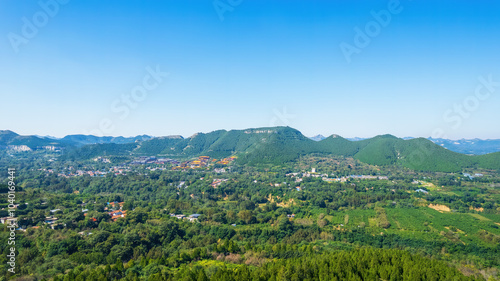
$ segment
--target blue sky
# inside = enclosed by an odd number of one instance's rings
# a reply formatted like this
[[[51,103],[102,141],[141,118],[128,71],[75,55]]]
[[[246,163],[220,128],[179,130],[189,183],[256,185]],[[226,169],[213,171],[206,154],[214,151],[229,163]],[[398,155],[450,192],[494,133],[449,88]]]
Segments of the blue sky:
[[[352,1],[171,0],[157,1],[107,1],[43,0],[39,1],[5,0],[0,2],[0,35],[0,91],[2,99],[0,129],[9,129],[19,133],[60,136],[81,133],[127,136],[145,134],[157,136],[175,134],[188,135],[220,129],[238,129],[276,125],[289,125],[309,136],[317,134],[367,137],[389,133],[398,136],[464,138],[500,138],[498,127],[500,98],[500,3],[493,1]],[[347,56],[342,46],[357,51]],[[156,79],[150,74],[157,71]]]

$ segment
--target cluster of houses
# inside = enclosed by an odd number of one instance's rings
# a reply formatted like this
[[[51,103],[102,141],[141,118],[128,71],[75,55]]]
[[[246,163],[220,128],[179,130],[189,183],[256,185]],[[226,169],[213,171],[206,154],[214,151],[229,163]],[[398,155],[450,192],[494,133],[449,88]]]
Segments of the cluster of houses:
[[[465,177],[467,177],[471,180],[472,180],[476,177],[483,177],[483,174],[477,173],[475,173],[473,177],[471,174],[467,173],[463,173],[464,178]]]
[[[5,224],[9,222],[10,221],[14,221],[17,219],[14,217],[2,217],[1,219],[0,217],[0,222],[3,224]]]
[[[211,185],[214,189],[215,188],[216,188],[224,182],[228,181],[228,179],[213,179],[213,183],[212,181]]]
[[[47,173],[47,174],[51,174],[54,173],[54,170],[49,168],[49,169],[44,168],[41,168],[37,170],[39,171],[43,171]]]
[[[195,169],[200,168],[207,167],[212,164],[221,164],[226,165],[235,160],[237,156],[233,156],[219,160],[215,159],[212,159],[208,156],[200,156],[194,160],[186,161],[182,163],[176,160],[167,158],[157,158],[154,156],[143,156],[136,159],[129,163],[134,165],[157,164],[170,164],[174,166],[172,169],[174,170]],[[226,172],[220,170],[217,172]]]
[[[208,167],[214,163],[226,165],[235,160],[237,156],[233,156],[219,160],[210,158],[209,156],[200,156],[195,160],[180,162],[176,160],[167,158],[158,158],[154,156],[142,156],[144,157],[139,157],[129,163],[131,165],[142,165],[151,164],[162,165],[169,164],[173,166],[172,170],[177,170],[194,169]],[[92,168],[83,170],[81,169],[74,171],[72,167],[65,168],[65,171],[58,173],[58,176],[67,178],[87,175],[93,177],[103,177],[108,174],[121,175],[125,175],[126,173],[131,171],[130,166],[126,164],[112,167],[107,171],[96,170]],[[109,158],[99,156],[93,159],[95,162],[110,163],[112,162]],[[167,166],[156,166],[154,167],[146,167],[147,169],[152,171],[159,170],[166,170]],[[226,173],[226,168],[216,168],[213,170],[217,173]],[[54,170],[50,169],[38,169],[50,173],[54,173]]]
[[[322,179],[323,181],[332,182],[345,182],[349,180],[350,179],[372,180],[388,180],[388,177],[386,176],[381,176],[363,175],[349,175],[351,176],[337,178],[333,178],[323,177]]]
[[[315,168],[312,168],[310,172],[298,173],[290,173],[286,174],[287,177],[291,177],[292,179],[294,178],[296,183],[300,183],[306,177],[320,178],[324,181],[329,182],[346,182],[350,179],[369,180],[386,180],[390,179],[386,176],[382,176],[360,175],[351,175],[346,177],[342,177],[330,178],[328,174],[323,174],[317,173]]]
[[[317,178],[322,177],[328,177],[328,175],[327,174],[323,174],[317,173],[315,168],[312,168],[310,172],[305,171],[307,172],[299,173],[298,172],[290,173],[286,174],[287,177],[295,178],[295,182],[298,183],[302,182],[304,177],[313,177]]]
[[[418,193],[422,193],[427,194],[430,193],[426,190],[422,189],[417,189],[416,192]]]
[[[123,166],[114,166],[109,169],[109,171],[101,171],[92,169],[90,170],[79,170],[73,171],[73,167],[69,167],[67,168],[67,172],[58,173],[58,176],[68,178],[72,177],[88,175],[92,177],[103,177],[108,174],[120,175],[124,175],[131,170]],[[52,173],[54,172],[50,169],[46,172]]]
[[[8,145],[7,148],[9,150],[11,150],[15,152],[21,152],[32,151],[32,149],[26,145]]]
[[[238,157],[234,156],[233,156],[219,160],[215,159],[212,159],[208,156],[199,156],[196,160],[186,161],[181,163],[177,166],[172,168],[175,170],[178,169],[195,169],[200,168],[207,167],[212,164],[218,164],[227,165]],[[225,172],[225,170],[221,170],[220,169],[219,170],[215,172],[220,173]]]
[[[198,214],[194,214],[187,216],[186,216],[182,214],[176,214],[170,213],[170,216],[179,219],[185,219],[190,221],[191,222],[197,221],[197,219],[202,215]]]
[[[221,164],[226,165],[233,161],[237,158],[236,156],[232,156],[230,157],[221,159],[220,161],[217,161],[217,164]]]
[[[58,218],[52,215],[50,216],[46,216],[43,223],[47,225],[52,229],[61,229],[65,227],[66,225],[62,223],[58,223]],[[3,217],[1,218],[0,219],[1,224],[6,224],[10,222],[8,221],[15,221],[18,219],[14,217]],[[22,227],[18,227],[16,230],[26,231],[26,227],[24,226]],[[30,228],[32,228],[36,229],[40,227],[34,226]]]
[[[130,164],[135,165],[155,164],[158,164],[163,165],[167,163],[173,164],[174,165],[178,165],[180,162],[176,160],[167,158],[158,158],[154,156],[142,156],[130,162]]]
[[[107,207],[104,208],[105,212],[106,211],[113,221],[115,221],[119,218],[124,217],[126,217],[127,213],[126,209],[122,211],[124,202],[120,202],[114,201],[116,202],[107,202]],[[81,209],[84,214],[84,216],[87,216],[88,209]],[[90,220],[96,221],[96,219],[94,218],[90,218]],[[83,207],[87,204],[86,203],[82,203],[82,207]]]
[[[126,217],[127,211],[123,209],[124,202],[120,202],[114,201],[116,202],[107,202],[107,207],[104,208],[108,213],[113,221],[115,221],[119,218]],[[59,219],[55,216],[58,211],[61,211],[61,209],[54,209],[50,211],[51,216],[46,216],[42,224],[48,225],[52,229],[60,229],[65,228],[66,224],[60,222]],[[0,220],[1,224],[6,224],[10,221],[15,221],[18,219],[14,217],[2,217]],[[85,216],[87,216],[88,209],[81,209]],[[17,230],[26,231],[26,227],[18,227]],[[97,222],[96,218],[90,218],[91,221]],[[86,203],[82,203],[81,206],[84,207],[88,204]],[[30,228],[36,229],[40,226],[34,226]],[[193,215],[187,218],[191,220]],[[18,204],[13,206],[17,209]]]
[[[345,182],[350,179],[360,179],[365,180],[369,179],[388,180],[388,176],[383,176],[361,175],[352,175],[345,177],[330,178],[328,174],[325,174],[317,173],[315,168],[312,168],[310,172],[306,172],[300,173],[297,172],[291,173],[286,174],[287,177],[295,178],[295,182],[298,183],[302,182],[304,177],[309,177],[322,178],[323,181],[330,182]]]
[[[92,177],[103,177],[108,173],[106,172],[93,170],[87,171],[80,170],[76,170],[73,174],[72,172],[67,174],[61,173],[58,174],[58,176],[64,177],[66,178],[78,176],[88,175]]]
[[[115,221],[119,218],[124,217],[126,217],[127,214],[126,213],[127,211],[123,209],[124,202],[120,202],[114,201],[116,202],[107,202],[107,205],[110,207],[105,207],[105,210],[109,210],[108,215],[110,215],[112,220]]]
[[[172,168],[175,170],[178,169],[194,169],[199,168],[206,167],[211,163],[210,158],[209,156],[200,156],[195,160],[182,162],[177,166]],[[217,160],[213,158],[212,162]]]
[[[119,218],[126,217],[127,214],[125,213],[128,211],[124,210],[120,210],[116,211],[113,211],[108,213],[111,217],[112,220],[115,221]]]
[[[47,146],[37,146],[37,147],[33,149],[26,145],[9,145],[5,148],[14,152],[24,152],[36,150],[45,150],[57,152],[60,152],[62,148],[54,146],[49,145]]]
[[[110,163],[111,163],[111,160],[109,158],[98,156],[100,157],[97,157],[93,159],[95,162]]]
[[[130,170],[124,167],[118,166],[116,166],[109,169],[110,173],[114,173],[116,175],[125,175],[127,171],[128,173]]]
[[[66,225],[64,224],[58,223],[58,218],[52,215],[45,218],[44,224],[46,224],[50,226],[50,228],[55,229],[61,229]]]

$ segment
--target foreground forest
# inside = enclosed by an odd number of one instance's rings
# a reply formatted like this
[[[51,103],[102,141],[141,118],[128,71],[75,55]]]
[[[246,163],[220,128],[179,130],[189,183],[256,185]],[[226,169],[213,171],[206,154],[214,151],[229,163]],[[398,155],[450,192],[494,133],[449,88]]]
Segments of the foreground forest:
[[[57,160],[58,154],[44,153],[1,154],[2,177],[1,194],[8,195],[7,167],[16,167],[16,213],[19,229],[16,233],[17,270],[15,274],[8,272],[7,256],[10,248],[2,247],[0,270],[3,280],[311,280],[499,280],[500,258],[500,176],[498,171],[475,168],[452,173],[415,171],[398,165],[370,165],[353,158],[334,155],[312,154],[281,164],[246,165],[236,161],[225,164],[210,160],[206,166],[185,166],[181,169],[168,163],[131,164],[131,158],[109,155],[110,162],[98,160]],[[7,217],[7,196],[1,196],[0,217]],[[7,245],[10,232],[4,224],[0,244]]]

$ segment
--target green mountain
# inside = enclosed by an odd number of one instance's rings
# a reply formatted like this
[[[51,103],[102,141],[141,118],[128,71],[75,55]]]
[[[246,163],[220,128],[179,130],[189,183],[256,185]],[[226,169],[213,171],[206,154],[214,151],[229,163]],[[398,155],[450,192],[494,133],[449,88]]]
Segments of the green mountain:
[[[170,155],[176,157],[190,157],[202,155],[206,155],[218,158],[233,155],[239,155],[238,163],[254,165],[270,163],[279,164],[296,159],[302,155],[314,153],[319,154],[352,157],[366,163],[376,165],[397,165],[417,170],[450,172],[459,171],[464,168],[476,166],[495,169],[500,168],[500,154],[490,154],[479,156],[470,156],[450,151],[424,138],[406,140],[390,135],[383,135],[360,141],[350,141],[337,135],[333,135],[320,141],[314,141],[304,136],[297,130],[287,127],[270,127],[265,128],[255,128],[244,130],[233,130],[229,131],[221,130],[205,134],[201,133],[185,139],[174,139],[170,138],[150,140],[142,143],[141,148],[133,153]],[[155,148],[151,150],[153,143]]]
[[[446,172],[459,171],[463,168],[472,166],[474,163],[469,156],[450,151],[426,139],[421,138],[406,140],[401,139],[391,136],[379,136],[374,138],[361,141],[358,142],[363,146],[358,153],[354,155],[354,158],[366,163],[377,165],[389,165],[394,164],[416,170],[433,171],[441,171]]]
[[[7,130],[0,130],[0,146],[17,145],[26,145],[32,149],[36,149],[37,147],[46,146],[50,146],[65,147],[71,144],[69,144],[58,141],[59,140],[41,138],[36,136],[25,136],[19,135],[11,131]]]
[[[177,157],[189,157],[203,155],[219,158],[227,157],[236,154],[241,154],[242,158],[247,162],[280,162],[279,157],[284,158],[281,160],[292,160],[300,153],[307,152],[306,147],[314,142],[304,136],[297,130],[285,127],[274,127],[272,128],[262,128],[242,130],[220,130],[207,133],[198,133],[188,138],[183,139],[179,137],[175,138],[170,137],[158,138],[143,142],[133,153],[144,155],[157,155]],[[292,154],[296,156],[291,157]]]
[[[489,169],[498,170],[500,170],[500,152],[494,152],[496,153],[492,153],[478,156],[472,156],[473,159],[479,163],[479,166]]]
[[[19,136],[19,135],[9,130],[0,130],[0,145],[5,145],[9,144],[12,140]]]
[[[336,135],[331,136],[319,141],[311,140],[295,129],[288,127],[268,127],[240,130],[219,130],[208,133],[199,133],[187,138],[179,136],[171,136],[149,139],[145,136],[136,136],[134,142],[129,142],[133,139],[119,139],[115,138],[115,142],[126,142],[124,143],[100,143],[80,146],[85,142],[110,142],[114,140],[109,139],[78,135],[65,138],[67,142],[59,142],[67,144],[71,143],[78,147],[68,149],[61,159],[87,159],[103,155],[114,156],[148,156],[152,155],[184,159],[205,155],[217,158],[221,158],[235,155],[239,156],[237,161],[241,164],[257,165],[262,164],[282,164],[308,154],[316,154],[352,157],[362,162],[374,165],[395,165],[415,170],[428,171],[457,172],[468,167],[479,167],[491,169],[500,169],[500,152],[476,156],[470,156],[454,152],[423,138],[404,140],[391,135],[383,135],[359,141],[351,141]],[[47,145],[58,141],[29,136],[21,136],[9,131],[0,131],[0,145],[22,143],[36,146]]]

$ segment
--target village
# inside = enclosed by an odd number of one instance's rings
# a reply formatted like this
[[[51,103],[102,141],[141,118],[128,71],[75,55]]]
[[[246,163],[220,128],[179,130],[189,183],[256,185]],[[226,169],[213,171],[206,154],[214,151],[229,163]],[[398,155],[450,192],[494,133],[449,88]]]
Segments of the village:
[[[39,171],[43,171],[47,175],[56,173],[57,176],[66,178],[82,176],[99,177],[103,177],[109,174],[117,175],[125,175],[139,166],[144,166],[148,171],[179,170],[183,171],[191,169],[208,169],[213,168],[214,172],[219,173],[223,173],[227,172],[227,168],[222,167],[226,166],[238,157],[235,156],[219,159],[212,158],[208,156],[200,156],[192,160],[181,162],[180,161],[168,158],[158,158],[154,156],[141,156],[125,164],[113,166],[106,170],[100,170],[93,167],[87,167],[76,169],[72,166],[63,169],[64,171],[57,173],[54,169],[48,168],[38,169]],[[95,162],[110,164],[111,160],[105,157],[97,157],[92,160]]]
[[[115,222],[120,218],[123,218],[127,216],[127,210],[123,210],[124,202],[116,202],[106,202],[106,207],[104,208],[104,212],[107,213],[112,221]],[[63,211],[60,209],[49,210],[50,215],[45,217],[43,221],[42,226],[47,227],[54,230],[66,228],[66,224],[61,222],[57,216],[59,214],[63,214]],[[10,221],[15,221],[17,223],[17,218],[11,217],[2,217],[0,220],[1,224],[6,224]],[[80,210],[84,217],[87,217],[89,210],[88,208],[84,208],[89,204],[87,203],[83,202],[79,205],[85,209]],[[39,225],[28,227],[22,225],[18,226],[17,230],[22,231],[26,231],[29,228],[37,229],[41,227]],[[92,217],[88,219],[96,223],[97,219]],[[15,209],[19,207],[19,203],[12,206]],[[41,204],[44,205],[44,203]]]
[[[368,180],[388,180],[387,176],[360,175],[352,175],[341,177],[330,177],[328,174],[324,173],[323,174],[316,172],[316,168],[312,168],[310,172],[299,172],[289,173],[285,175],[294,179],[297,184],[303,181],[303,178],[307,177],[320,178],[324,181],[329,182],[346,182],[351,179]]]

